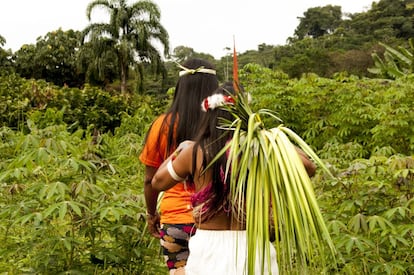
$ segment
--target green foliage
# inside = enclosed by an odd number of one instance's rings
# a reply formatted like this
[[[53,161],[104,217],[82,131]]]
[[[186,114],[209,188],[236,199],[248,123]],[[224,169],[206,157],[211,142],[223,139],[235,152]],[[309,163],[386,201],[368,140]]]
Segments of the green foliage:
[[[105,50],[109,47],[111,47],[111,41],[104,39],[97,41],[95,45],[88,43],[81,45],[77,57],[77,64],[80,72],[82,72],[85,76],[85,81],[92,85],[104,86],[114,82],[115,80],[119,79],[119,74],[118,69],[117,58],[116,54]]]
[[[35,46],[31,45],[24,45],[16,52],[14,57],[16,70],[22,77],[39,79],[43,79],[54,84],[59,86],[68,85],[72,87],[79,87],[84,83],[85,75],[78,73],[76,61],[80,43],[80,33],[72,30],[64,31],[60,29],[48,33],[43,37],[38,38]]]
[[[141,98],[138,96],[127,98],[120,95],[113,95],[106,91],[86,85],[82,90],[75,88],[71,88],[65,87],[59,88],[43,81],[27,80],[20,78],[14,74],[0,76],[0,110],[2,110],[0,117],[0,125],[9,127],[25,129],[25,122],[28,116],[33,112],[38,112],[43,113],[49,108],[54,108],[55,110],[62,110],[64,114],[62,119],[66,124],[71,125],[72,129],[80,128],[85,129],[92,127],[102,132],[113,131],[120,126],[122,117],[124,113],[129,115],[133,114],[135,109],[150,99]],[[158,102],[161,106],[162,101]]]
[[[69,133],[64,125],[53,125],[40,129],[28,119],[30,131],[27,135],[13,131],[6,127],[1,128],[0,133],[1,140],[0,177],[1,194],[0,199],[0,215],[1,219],[0,236],[2,243],[0,250],[0,271],[12,274],[32,273],[45,274],[55,274],[63,272],[90,274],[160,274],[161,262],[158,256],[159,247],[146,233],[145,211],[141,180],[143,169],[138,169],[136,157],[139,152],[141,137],[131,133],[116,138],[106,134],[98,136],[79,131]]]
[[[94,127],[103,132],[112,131],[121,124],[122,113],[132,113],[133,111],[125,98],[119,95],[112,95],[109,93],[93,87],[85,86],[83,90],[63,88],[57,95],[60,100],[51,102],[48,105],[55,108],[64,110],[65,116],[65,122],[70,125],[75,123],[83,129],[90,127]]]
[[[38,40],[36,45],[24,45],[14,55],[9,51],[0,50],[0,75],[14,71],[27,78],[44,79],[59,85],[63,83],[73,87],[80,87],[85,82],[110,90],[120,90],[142,94],[162,94],[176,82],[176,74],[172,74],[167,63],[162,61],[160,52],[151,42],[159,40],[164,47],[164,55],[168,55],[168,33],[159,23],[160,10],[153,3],[146,1],[138,1],[130,5],[124,1],[91,1],[87,10],[87,15],[91,16],[94,9],[101,8],[108,13],[108,21],[103,23],[92,23],[82,31],[82,36],[76,31],[53,31]],[[300,19],[300,23],[285,45],[271,45],[259,44],[257,50],[251,50],[239,54],[239,66],[253,63],[269,68],[282,70],[293,78],[300,78],[302,74],[313,73],[323,77],[333,77],[338,73],[347,73],[361,77],[372,76],[367,69],[373,67],[372,53],[376,52],[381,55],[382,50],[377,47],[379,42],[392,46],[396,49],[401,46],[405,46],[407,40],[414,36],[412,18],[414,14],[410,0],[382,0],[373,3],[368,11],[352,14],[341,14],[341,7],[330,5],[310,8]],[[209,53],[197,53],[191,47],[179,46],[174,51],[173,57],[179,61],[191,57],[200,57],[215,62],[220,81],[228,80],[231,74],[229,63],[229,52],[219,60],[215,60]]]
[[[293,43],[283,46],[274,47],[274,63],[273,67],[281,70],[285,72],[292,78],[300,78],[305,73],[315,73],[320,76],[325,77],[332,77],[335,73],[342,72],[348,72],[352,74],[363,76],[368,75],[367,68],[372,65],[372,61],[371,54],[372,48],[371,44],[361,45],[359,41],[350,41],[351,37],[349,39],[341,34],[335,34],[323,36],[317,39],[307,38],[301,40],[297,40]]]
[[[359,79],[355,77],[338,74],[335,79],[326,79],[310,74],[298,80],[291,80],[281,73],[249,64],[241,72],[246,90],[252,93],[255,108],[268,108],[277,111],[284,123],[293,128],[311,145],[318,150],[319,154],[335,176],[333,180],[319,174],[313,179],[319,203],[336,247],[340,253],[339,268],[340,274],[412,274],[413,250],[414,185],[413,130],[414,118],[412,112],[414,108],[413,87],[414,83],[412,77],[407,77],[394,81]],[[316,269],[314,274],[320,274],[320,270]]]
[[[414,122],[413,109],[414,96],[413,79],[409,77],[393,82],[381,80],[360,79],[337,74],[337,79],[325,79],[309,74],[298,80],[290,80],[283,74],[252,65],[244,67],[241,73],[245,79],[244,85],[253,95],[253,104],[257,104],[257,108],[267,108],[276,111],[285,124],[294,130],[317,150],[324,150],[336,144],[360,144],[361,149],[358,157],[368,157],[379,148],[389,147],[396,152],[408,155],[414,153],[413,140],[414,132],[411,126]]]
[[[342,255],[341,274],[410,274],[414,272],[412,264],[414,257],[412,252],[414,239],[414,158],[398,155],[388,157],[379,155],[366,159],[356,159],[352,161],[342,161],[340,165],[345,168],[335,170],[337,176],[337,180],[324,180],[324,184],[318,179],[319,198],[333,238],[337,248]]]
[[[373,65],[371,54],[375,51],[379,42],[397,46],[401,46],[414,35],[414,27],[412,23],[413,10],[409,5],[410,1],[392,0],[382,0],[373,3],[372,7],[365,12],[350,14],[341,14],[341,7],[329,5],[322,7],[309,8],[300,19],[300,22],[292,36],[288,38],[287,45],[273,46],[273,54],[262,53],[259,46],[259,51],[248,51],[239,55],[240,64],[244,66],[248,63],[255,63],[267,67],[281,69],[291,77],[299,78],[304,73],[314,73],[323,77],[332,77],[337,73],[347,72],[359,76],[371,76],[367,70]]]
[[[7,126],[12,128],[16,128],[20,125],[24,124],[28,111],[31,109],[30,104],[30,97],[24,92],[29,86],[29,82],[19,77],[15,74],[8,74],[3,76],[0,75],[0,126]]]
[[[377,41],[386,41],[393,37],[404,39],[404,40],[408,39],[414,35],[414,25],[407,19],[412,17],[414,10],[409,6],[410,0],[380,0],[380,1],[372,3],[371,9],[366,12],[354,14],[350,16],[352,20],[346,22],[347,27],[351,29],[353,33],[366,36]]]
[[[327,5],[328,6],[310,8],[304,12],[303,17],[298,17],[300,22],[295,30],[295,34],[300,40],[308,36],[313,38],[317,38],[327,34],[333,33],[337,27],[341,24],[342,20],[342,16],[341,7],[337,6]]]
[[[164,264],[159,256],[159,244],[146,233],[145,209],[141,183],[143,169],[137,159],[146,132],[154,117],[166,107],[164,101],[138,95],[128,99],[116,95],[112,96],[108,93],[96,88],[86,87],[82,90],[70,88],[57,88],[43,81],[29,81],[14,75],[3,76],[0,87],[4,111],[0,135],[0,185],[1,189],[0,204],[0,239],[6,240],[0,250],[0,271],[12,274],[32,273],[55,274],[66,271],[90,274],[161,274],[164,270]]]
[[[372,55],[375,66],[374,68],[368,68],[368,71],[380,77],[394,79],[408,75],[414,73],[414,39],[412,38],[408,39],[410,50],[400,46],[397,50],[390,46],[383,43],[378,43],[386,49],[384,53],[384,58],[383,61],[375,51]]]
[[[13,67],[12,58],[12,54],[11,50],[6,50],[1,47],[2,46],[1,35],[0,37],[0,75],[4,74],[7,72],[12,72],[14,68]]]
[[[88,86],[83,89],[58,88],[44,81],[25,80],[13,74],[0,76],[0,239],[0,273],[19,274],[31,273],[54,274],[61,272],[95,274],[162,274],[166,269],[160,258],[159,243],[150,237],[145,228],[142,188],[143,169],[137,159],[147,129],[155,116],[164,110],[170,97],[155,95],[120,97]],[[414,170],[413,166],[414,138],[413,128],[414,78],[410,75],[395,80],[363,79],[344,73],[336,74],[333,79],[322,78],[314,74],[305,74],[299,79],[290,79],[286,73],[248,63],[240,72],[241,85],[252,94],[252,109],[272,109],[286,126],[298,133],[318,154],[334,176],[332,180],[319,173],[312,179],[319,204],[336,248],[340,253],[339,264],[340,274],[412,274],[413,256]],[[263,117],[263,122],[270,127],[276,126],[273,121]],[[324,272],[316,266],[310,271],[316,275]],[[331,263],[329,256],[325,261]]]

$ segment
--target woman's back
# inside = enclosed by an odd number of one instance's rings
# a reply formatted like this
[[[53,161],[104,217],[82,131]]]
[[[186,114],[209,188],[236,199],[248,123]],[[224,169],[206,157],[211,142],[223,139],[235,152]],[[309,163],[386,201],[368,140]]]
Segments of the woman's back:
[[[194,175],[192,176],[192,180],[195,186],[195,192],[192,197],[193,216],[198,229],[215,230],[243,230],[245,229],[244,225],[239,222],[237,218],[232,215],[232,211],[228,208],[230,204],[225,200],[222,205],[213,205],[209,204],[215,195],[214,193],[213,184],[225,184],[224,180],[219,182],[213,182],[212,169],[204,170],[202,159],[204,158],[202,149],[198,146],[197,150],[197,154],[196,169],[194,169]],[[198,145],[192,142],[192,147],[188,150],[194,150],[194,146]],[[206,217],[202,215],[208,215]]]

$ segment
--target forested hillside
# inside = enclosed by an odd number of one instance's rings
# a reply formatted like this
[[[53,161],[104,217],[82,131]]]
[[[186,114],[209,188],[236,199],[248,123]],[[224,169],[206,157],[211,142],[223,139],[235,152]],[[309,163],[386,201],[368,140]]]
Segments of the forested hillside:
[[[132,31],[130,36],[124,35],[118,36],[109,24],[105,28],[111,29],[112,33],[108,40],[98,25],[92,24],[84,30],[52,30],[37,40],[36,44],[24,45],[15,52],[2,48],[7,38],[0,35],[0,68],[2,72],[13,71],[26,78],[43,79],[59,86],[82,87],[86,83],[109,90],[127,90],[131,93],[164,94],[166,89],[174,85],[177,71],[176,64],[170,60],[181,62],[190,57],[198,57],[210,60],[216,64],[219,78],[223,81],[231,77],[231,52],[217,60],[210,54],[195,52],[190,45],[179,46],[172,50],[168,60],[163,62],[159,58],[163,53],[156,50],[151,39],[142,47],[147,47],[151,50],[128,48],[129,57],[140,52],[138,60],[132,60],[128,69],[121,70],[118,62],[122,52],[113,46],[125,39],[131,39],[137,35]],[[414,12],[412,0],[382,0],[374,3],[366,12],[351,14],[344,14],[341,7],[330,5],[310,8],[299,17],[299,23],[295,31],[284,45],[273,45],[259,44],[257,48],[238,54],[240,67],[250,63],[255,63],[265,67],[284,71],[291,78],[300,78],[303,73],[314,73],[323,77],[331,77],[338,73],[346,72],[355,76],[377,77],[367,70],[374,65],[372,54],[376,53],[381,57],[386,49],[379,43],[384,43],[394,48],[408,47],[408,40],[414,36],[413,16]],[[164,50],[168,50],[168,37],[164,35],[156,35],[155,41],[160,40],[165,46]],[[87,40],[87,34],[94,34],[95,40]],[[161,26],[162,34],[166,34],[167,29]],[[127,44],[132,45],[135,41],[131,40]],[[150,54],[144,57],[143,53]],[[123,81],[122,74],[126,77]]]

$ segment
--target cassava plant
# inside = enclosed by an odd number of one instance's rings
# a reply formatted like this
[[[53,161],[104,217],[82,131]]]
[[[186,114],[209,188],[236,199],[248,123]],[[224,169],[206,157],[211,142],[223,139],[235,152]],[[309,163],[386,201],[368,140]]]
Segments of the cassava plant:
[[[239,92],[234,105],[226,105],[221,107],[229,111],[234,117],[234,121],[223,121],[221,126],[233,132],[233,138],[218,155],[216,159],[229,151],[226,174],[230,179],[230,197],[233,207],[233,212],[246,223],[248,253],[247,258],[247,274],[254,274],[256,255],[259,255],[263,272],[266,261],[270,261],[269,240],[273,238],[278,257],[279,270],[283,274],[307,274],[314,268],[325,273],[328,266],[332,266],[332,260],[336,263],[336,251],[318,205],[310,179],[300,159],[295,147],[299,147],[328,173],[330,172],[310,147],[294,132],[281,124],[276,127],[268,129],[263,123],[262,116],[270,116],[279,121],[281,120],[269,110],[261,109],[257,112],[253,112],[249,106],[245,93]],[[269,227],[274,227],[275,231],[269,231]],[[328,264],[325,260],[331,257]]]

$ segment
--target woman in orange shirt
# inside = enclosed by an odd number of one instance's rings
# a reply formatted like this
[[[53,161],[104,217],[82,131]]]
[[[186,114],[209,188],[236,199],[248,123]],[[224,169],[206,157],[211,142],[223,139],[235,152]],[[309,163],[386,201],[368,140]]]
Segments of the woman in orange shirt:
[[[218,86],[218,80],[213,65],[202,59],[190,59],[181,66],[182,70],[179,74],[179,79],[176,86],[173,101],[166,113],[158,117],[153,123],[147,134],[144,147],[139,157],[140,161],[145,165],[144,192],[147,208],[147,215],[148,229],[153,236],[160,239],[167,266],[172,274],[177,269],[185,266],[188,256],[188,240],[195,232],[190,199],[194,191],[193,186],[189,186],[182,182],[178,183],[172,188],[165,191],[160,204],[160,215],[157,211],[157,201],[159,192],[152,188],[151,183],[153,176],[161,164],[176,148],[182,141],[194,139],[203,113],[200,109],[200,105],[203,99],[210,95]]]

